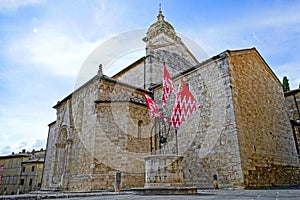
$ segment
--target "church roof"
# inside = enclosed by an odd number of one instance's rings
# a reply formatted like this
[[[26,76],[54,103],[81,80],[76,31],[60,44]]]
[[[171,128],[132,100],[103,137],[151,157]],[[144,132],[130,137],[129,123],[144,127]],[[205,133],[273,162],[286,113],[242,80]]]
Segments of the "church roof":
[[[227,50],[218,54],[218,55],[213,56],[202,62],[194,66],[193,66],[186,70],[173,77],[172,76],[173,80],[190,72],[198,68],[205,66],[206,64],[216,60],[221,59],[234,54],[241,54],[253,51],[257,54],[265,65],[267,69],[267,70],[280,85],[281,83],[280,81],[274,72],[272,70],[264,59],[260,54],[255,47],[252,48],[243,49],[235,50]],[[152,86],[152,89],[154,89],[161,86],[162,83],[155,84],[157,85]]]
[[[140,58],[133,63],[123,69],[111,77],[114,79],[124,74],[133,68],[134,68],[141,63],[143,63],[145,60],[147,56],[144,56]]]
[[[103,74],[99,74],[99,71],[98,74],[84,84],[73,92],[67,96],[62,100],[57,102],[57,104],[52,107],[55,108],[55,109],[59,107],[62,103],[71,98],[74,93],[86,87],[95,81],[103,80],[109,82],[110,82],[127,87],[141,92],[149,93],[150,92],[141,88],[137,88],[137,87],[120,81],[107,76]],[[118,98],[116,99],[106,99],[100,102],[102,102],[106,101],[106,102],[110,101],[110,102],[114,101],[114,102],[118,101],[120,102],[122,101]],[[143,101],[134,99],[128,99],[132,102],[141,104],[145,104]],[[99,100],[95,100],[98,101],[95,103],[99,103]],[[53,123],[55,123],[54,121]],[[49,125],[51,125],[50,123]]]

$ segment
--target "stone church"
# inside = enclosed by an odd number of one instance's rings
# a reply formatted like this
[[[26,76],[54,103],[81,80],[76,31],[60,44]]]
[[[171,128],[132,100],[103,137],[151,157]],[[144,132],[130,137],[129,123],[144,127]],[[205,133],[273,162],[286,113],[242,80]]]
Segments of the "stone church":
[[[42,185],[42,189],[87,190],[112,189],[114,185],[116,172],[121,172],[121,183],[123,188],[143,187],[145,183],[145,156],[159,153],[156,134],[152,128],[152,123],[143,96],[143,92],[153,97],[161,106],[161,87],[164,61],[173,79],[175,88],[179,87],[180,77],[185,81],[201,108],[178,128],[178,153],[183,156],[183,171],[185,186],[212,186],[212,178],[215,173],[221,187],[241,187],[245,188],[300,185],[299,144],[299,123],[292,125],[281,83],[264,59],[255,48],[236,50],[227,50],[204,61],[198,61],[176,33],[172,25],[165,20],[160,9],[156,22],[149,27],[145,37],[141,38],[145,43],[146,55],[112,77],[104,75],[101,64],[97,74],[79,88],[55,104],[57,119],[49,125],[47,148]],[[171,130],[166,143],[163,146],[160,153],[169,154],[174,153],[174,131]],[[175,93],[168,98],[167,115],[171,113],[175,98]]]

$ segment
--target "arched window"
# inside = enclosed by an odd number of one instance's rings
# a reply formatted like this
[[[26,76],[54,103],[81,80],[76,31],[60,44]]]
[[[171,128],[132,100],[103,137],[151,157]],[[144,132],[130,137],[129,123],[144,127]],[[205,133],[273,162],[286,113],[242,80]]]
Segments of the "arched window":
[[[140,139],[142,135],[143,129],[143,122],[144,121],[140,120],[138,122],[138,139]]]

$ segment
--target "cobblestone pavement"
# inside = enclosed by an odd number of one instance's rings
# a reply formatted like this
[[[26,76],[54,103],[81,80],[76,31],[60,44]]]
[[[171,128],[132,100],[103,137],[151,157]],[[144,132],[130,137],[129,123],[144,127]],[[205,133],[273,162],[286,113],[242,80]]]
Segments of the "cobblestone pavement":
[[[84,197],[68,198],[74,200],[96,200],[100,199],[111,200],[137,200],[141,199],[146,200],[172,200],[176,199],[185,200],[219,200],[217,199],[226,200],[244,200],[242,199],[251,200],[300,200],[300,189],[283,189],[261,190],[246,190],[240,189],[232,190],[224,189],[222,190],[198,190],[199,194],[195,195],[157,195],[149,196],[128,194],[124,193],[111,195],[105,194],[107,195]],[[67,198],[62,198],[65,199]]]
[[[75,192],[53,193],[41,193],[22,195],[10,195],[4,196],[0,195],[0,199],[12,199],[16,200],[33,199],[44,199],[77,200],[140,200],[138,199],[147,200],[176,200],[174,199],[186,200],[239,200],[300,200],[300,187],[298,188],[275,189],[259,190],[230,189],[223,189],[217,190],[209,189],[203,190],[198,190],[198,194],[194,195],[136,195],[129,191],[123,191],[120,193],[104,191],[92,192]]]

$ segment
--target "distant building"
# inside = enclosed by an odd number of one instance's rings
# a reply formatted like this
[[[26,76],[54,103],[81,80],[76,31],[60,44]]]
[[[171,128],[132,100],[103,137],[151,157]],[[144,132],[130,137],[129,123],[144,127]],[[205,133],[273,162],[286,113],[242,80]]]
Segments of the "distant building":
[[[44,157],[45,151],[39,151],[37,152],[33,152],[29,159],[30,160],[23,161],[21,165],[22,167],[22,171],[21,169],[19,188],[20,192],[24,193],[36,190],[39,190],[41,186],[43,168],[44,164]]]
[[[297,152],[296,136],[291,123],[287,109],[281,82],[255,48],[236,50],[227,50],[202,62],[197,61],[178,36],[171,24],[165,21],[160,10],[156,22],[152,24],[143,40],[146,44],[146,55],[111,78],[103,74],[102,69],[86,83],[60,101],[54,106],[57,116],[55,121],[49,124],[49,128],[42,189],[85,190],[112,189],[114,185],[116,171],[122,173],[121,182],[123,188],[143,187],[145,183],[145,165],[144,156],[157,152],[158,135],[151,135],[152,124],[142,93],[151,94],[160,106],[162,93],[161,86],[164,60],[172,76],[176,90],[178,90],[181,78],[187,83],[196,100],[201,106],[201,110],[192,114],[188,120],[184,122],[178,131],[178,153],[184,157],[182,164],[185,186],[212,186],[213,175],[217,175],[220,187],[241,187],[246,188],[300,185],[299,151]],[[174,153],[175,135],[172,131],[161,151],[167,154]],[[174,92],[168,99],[166,110],[172,110],[175,97]],[[154,144],[154,149],[150,149],[150,144]],[[287,99],[292,97],[286,93]]]
[[[31,190],[39,187],[26,187],[25,182],[26,177],[32,180],[32,186],[36,183],[41,183],[41,177],[43,165],[43,158],[46,151],[42,149],[39,151],[26,152],[26,150],[21,150],[23,151],[16,154],[14,153],[4,156],[0,156],[0,166],[3,166],[3,171],[0,171],[0,174],[2,178],[2,184],[0,184],[0,194],[4,194],[9,195],[17,194],[18,192],[23,193],[27,191],[31,191]],[[26,174],[26,166],[34,167],[35,171],[33,175],[31,172]],[[39,160],[36,160],[38,156]],[[23,172],[23,177],[22,175]]]
[[[288,91],[284,93],[286,101],[290,119],[292,125],[293,131],[294,136],[297,150],[300,159],[300,89],[296,89],[294,90]]]
[[[21,168],[21,163],[24,161],[28,160],[30,156],[29,153],[25,152],[25,150],[21,151],[23,152],[17,154],[13,153],[9,155],[5,156],[0,156],[0,166],[3,166],[3,171],[0,171],[0,173],[2,176],[2,183],[0,187],[1,194],[10,194],[8,195],[15,194],[16,195],[20,180]]]

